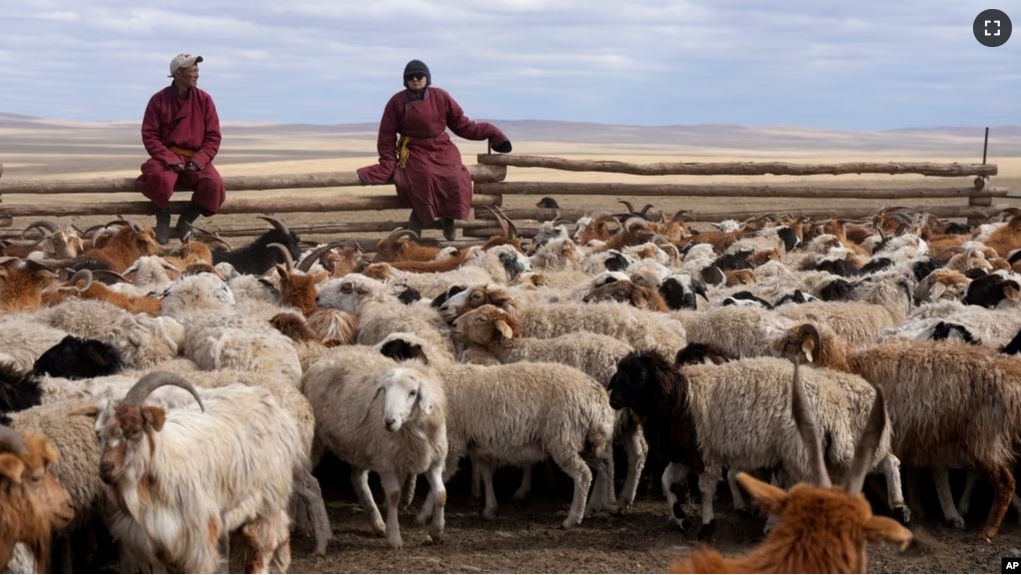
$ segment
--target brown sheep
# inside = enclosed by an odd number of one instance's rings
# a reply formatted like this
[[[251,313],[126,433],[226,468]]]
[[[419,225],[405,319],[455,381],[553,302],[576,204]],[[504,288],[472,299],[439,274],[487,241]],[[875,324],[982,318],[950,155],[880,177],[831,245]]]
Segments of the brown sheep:
[[[378,241],[376,254],[371,261],[375,263],[385,262],[390,263],[400,261],[429,261],[435,259],[440,252],[442,248],[438,246],[423,246],[418,243],[419,236],[412,230],[397,228],[388,237]]]
[[[1010,252],[1021,247],[1021,214],[1017,214],[1012,217],[1002,226],[992,232],[984,242],[985,245],[995,250],[1000,257],[1007,258]]]
[[[607,301],[614,301],[626,303],[640,309],[647,309],[651,311],[667,312],[671,311],[662,296],[656,291],[646,287],[638,285],[628,280],[617,280],[592,289],[581,299],[585,303],[593,303]]]
[[[38,310],[43,304],[42,294],[45,288],[52,284],[53,280],[57,278],[56,274],[48,270],[35,267],[33,263],[25,267],[0,267],[0,311],[31,311]]]
[[[793,327],[774,346],[785,357],[803,355],[814,365],[856,374],[873,384],[885,386],[894,433],[893,450],[905,465],[920,467],[947,467],[976,466],[985,473],[994,487],[993,503],[979,536],[988,542],[996,535],[1014,491],[1015,483],[1012,473],[1014,440],[1021,432],[1021,359],[1000,354],[995,350],[962,342],[940,341],[895,340],[863,349],[853,349],[827,329],[804,323]],[[956,509],[943,508],[947,518],[956,515]]]
[[[882,436],[886,421],[883,389],[879,387],[866,427],[859,438],[850,472],[843,486],[833,487],[823,457],[823,442],[813,414],[808,409],[799,375],[800,359],[795,359],[794,381],[792,387],[792,413],[816,475],[816,486],[800,482],[787,492],[742,472],[737,474],[737,481],[750,493],[761,508],[779,520],[765,541],[743,557],[725,558],[717,551],[707,547],[702,547],[671,565],[667,573],[866,573],[866,544],[886,541],[898,544],[903,551],[913,538],[911,532],[890,518],[874,516],[869,503],[861,493],[866,474],[872,465],[870,459]]]
[[[26,432],[20,433],[6,426],[0,426],[0,565],[7,565],[13,554],[15,543],[22,542],[31,550],[38,573],[48,572],[49,553],[52,531],[66,527],[73,518],[70,495],[49,470],[49,466],[58,461],[59,453],[44,436]]]

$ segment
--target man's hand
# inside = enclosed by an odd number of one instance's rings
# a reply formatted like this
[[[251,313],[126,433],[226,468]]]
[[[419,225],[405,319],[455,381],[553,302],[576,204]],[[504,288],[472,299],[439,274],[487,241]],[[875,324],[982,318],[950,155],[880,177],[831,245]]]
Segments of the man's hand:
[[[189,171],[196,171],[194,172],[200,171],[200,170],[199,166],[192,161],[188,161],[186,168]]]
[[[168,167],[172,170],[176,172],[182,172],[185,168],[184,164],[170,164]]]

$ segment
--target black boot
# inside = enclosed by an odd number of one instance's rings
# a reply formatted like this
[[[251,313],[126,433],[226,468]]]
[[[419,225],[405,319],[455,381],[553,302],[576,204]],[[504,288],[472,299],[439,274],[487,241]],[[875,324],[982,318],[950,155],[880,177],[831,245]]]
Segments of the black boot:
[[[449,241],[453,241],[456,236],[456,230],[453,218],[441,218],[440,222],[443,233],[444,238]]]
[[[189,203],[179,217],[176,227],[176,230],[179,238],[183,241],[192,229],[192,224],[202,213],[202,208],[193,203]]]
[[[422,223],[413,210],[408,220],[408,229],[416,233],[421,238],[423,228]]]
[[[156,239],[159,244],[164,245],[169,244],[171,213],[169,207],[161,209],[156,209],[156,227],[155,229]]]

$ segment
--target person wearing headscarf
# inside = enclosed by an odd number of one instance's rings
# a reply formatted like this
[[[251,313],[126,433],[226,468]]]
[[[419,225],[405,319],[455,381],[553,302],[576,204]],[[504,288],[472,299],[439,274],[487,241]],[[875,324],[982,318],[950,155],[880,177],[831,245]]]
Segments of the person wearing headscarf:
[[[470,173],[462,163],[459,149],[445,132],[448,127],[459,138],[477,141],[487,140],[494,150],[501,153],[509,153],[512,148],[509,138],[493,124],[469,120],[456,100],[446,91],[432,85],[430,70],[423,61],[413,60],[406,65],[403,75],[405,89],[392,96],[384,108],[377,140],[378,164],[356,170],[363,185],[395,184],[398,195],[412,210],[407,226],[420,235],[423,227],[430,227],[438,219],[445,238],[452,241],[455,237],[454,219],[468,219],[473,192]]]
[[[156,216],[156,239],[161,245],[169,242],[171,216],[169,202],[179,181],[183,180],[193,192],[191,199],[180,216],[176,226],[178,237],[183,238],[191,231],[193,222],[201,215],[210,216],[217,212],[225,199],[224,182],[212,162],[218,152],[222,138],[217,110],[210,95],[197,87],[199,72],[198,63],[203,61],[203,57],[180,53],[170,63],[171,84],[154,94],[149,101],[143,117],[141,132],[143,144],[150,157],[141,167],[141,174],[136,180],[135,188],[154,203]]]

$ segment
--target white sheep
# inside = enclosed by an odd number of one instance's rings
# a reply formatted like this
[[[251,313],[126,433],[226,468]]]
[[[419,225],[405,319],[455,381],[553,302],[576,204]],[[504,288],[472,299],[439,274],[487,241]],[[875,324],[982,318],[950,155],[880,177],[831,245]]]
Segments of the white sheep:
[[[431,516],[430,535],[437,543],[443,535],[446,494],[443,473],[448,451],[446,427],[447,409],[443,383],[425,366],[406,363],[399,366],[391,359],[359,346],[314,364],[304,376],[302,388],[315,410],[317,435],[326,447],[340,459],[352,464],[351,478],[361,501],[368,511],[373,529],[379,535],[385,534],[391,547],[400,548],[403,542],[397,522],[402,483],[407,477],[424,473],[432,489],[417,518],[422,524]],[[378,472],[386,494],[387,518],[385,525],[368,486],[368,471]]]

